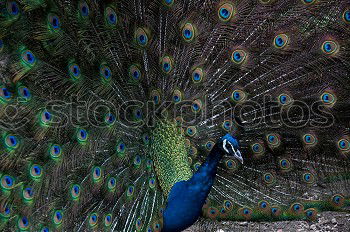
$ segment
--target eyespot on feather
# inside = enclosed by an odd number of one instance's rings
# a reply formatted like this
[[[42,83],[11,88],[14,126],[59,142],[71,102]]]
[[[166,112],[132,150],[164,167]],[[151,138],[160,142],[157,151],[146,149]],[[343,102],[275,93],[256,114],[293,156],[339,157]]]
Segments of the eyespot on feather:
[[[55,14],[49,14],[47,19],[49,26],[49,27],[51,30],[52,31],[58,31],[61,27],[61,23],[59,17]]]
[[[85,1],[80,1],[79,6],[79,12],[82,17],[88,17],[90,12],[90,11],[89,7]]]
[[[247,54],[244,50],[238,49],[240,50],[234,50],[231,55],[231,61],[236,64],[239,65],[246,61],[247,55]]]
[[[169,56],[163,56],[165,57],[161,58],[161,62],[159,63],[161,63],[162,71],[166,74],[172,73],[170,72],[172,71],[174,67],[173,66],[173,61],[171,57]]]
[[[337,42],[332,40],[328,40],[324,42],[323,43],[321,48],[323,52],[327,55],[332,55],[337,53],[339,49],[339,46]]]
[[[245,101],[247,97],[247,95],[244,91],[237,89],[233,91],[231,97],[232,100],[237,103],[241,103]]]
[[[195,28],[192,23],[188,23],[184,24],[181,30],[182,37],[185,42],[189,42],[188,43],[193,41],[196,35],[196,31]]]
[[[137,28],[135,32],[135,33],[134,37],[137,44],[141,47],[145,47],[149,45],[150,39],[149,33],[147,29],[143,28]]]
[[[283,49],[284,48],[288,45],[289,41],[289,36],[285,34],[281,34],[277,35],[274,39],[274,46],[279,49]]]
[[[107,25],[111,27],[115,27],[118,21],[117,15],[115,11],[112,7],[106,7],[104,13],[105,21]]]
[[[63,221],[63,211],[61,210],[56,210],[53,212],[52,219],[53,223],[57,226],[61,225]]]
[[[15,180],[12,176],[8,175],[3,175],[2,177],[1,175],[1,180],[0,184],[2,189],[5,190],[10,190],[14,188],[15,186]]]
[[[226,22],[230,21],[234,14],[235,14],[235,10],[233,4],[229,3],[225,3],[221,5],[218,10],[218,16],[221,21]]]

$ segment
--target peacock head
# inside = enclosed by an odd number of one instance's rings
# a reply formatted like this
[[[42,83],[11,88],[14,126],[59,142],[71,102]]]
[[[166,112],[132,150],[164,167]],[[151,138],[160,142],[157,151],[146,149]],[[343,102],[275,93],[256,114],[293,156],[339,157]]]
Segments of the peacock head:
[[[235,157],[237,159],[243,164],[243,158],[240,151],[239,152],[239,147],[240,147],[237,139],[229,134],[227,134],[218,140],[219,144],[218,144],[221,150],[227,154],[227,155]]]

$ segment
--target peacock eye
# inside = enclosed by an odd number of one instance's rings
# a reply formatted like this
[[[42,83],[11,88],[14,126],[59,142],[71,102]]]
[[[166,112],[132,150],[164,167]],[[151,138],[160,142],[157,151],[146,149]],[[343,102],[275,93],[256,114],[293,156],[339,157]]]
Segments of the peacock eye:
[[[182,101],[183,95],[181,91],[179,90],[175,90],[173,94],[173,97],[172,98],[174,103],[176,104]]]
[[[198,151],[196,147],[194,146],[190,146],[189,150],[188,151],[189,155],[191,156],[195,156],[196,155]]]
[[[100,68],[100,76],[101,76],[103,80],[108,81],[111,79],[112,75],[112,73],[109,67],[105,65],[101,65]]]
[[[253,213],[252,209],[248,208],[240,208],[238,212],[239,212],[239,215],[243,217],[247,220],[249,220],[251,217]]]
[[[17,90],[19,96],[21,101],[29,101],[31,98],[31,93],[29,89],[27,87],[23,86],[19,86]]]
[[[135,167],[139,167],[141,164],[142,160],[140,156],[141,155],[136,155],[134,158],[134,159],[133,163]]]
[[[149,43],[149,37],[145,29],[141,28],[138,28],[135,33],[135,38],[139,46],[144,47],[148,45]]]
[[[316,0],[301,0],[305,5],[309,5],[313,4]]]
[[[199,167],[200,169],[201,163],[197,162],[193,165],[194,171],[198,171]]]
[[[114,124],[116,120],[116,118],[113,114],[109,113],[107,115],[106,113],[104,120],[106,124],[110,126]]]
[[[236,50],[232,52],[231,59],[235,64],[242,64],[246,59],[247,54],[246,53],[244,50]]]
[[[233,5],[229,3],[226,3],[224,4],[219,7],[218,14],[220,20],[224,22],[225,22],[229,21],[232,17],[234,13],[234,9]]]
[[[170,56],[166,56],[161,59],[161,63],[162,69],[164,73],[168,74],[172,71],[173,67],[173,63],[172,58],[168,57]]]
[[[146,133],[142,135],[142,140],[145,145],[148,145],[150,141],[150,138],[148,134]]]
[[[76,137],[79,143],[84,143],[86,142],[88,138],[88,134],[86,130],[84,129],[78,129],[76,133]]]
[[[233,207],[233,205],[231,201],[229,200],[225,200],[224,203],[224,208],[227,210],[231,210]]]
[[[161,100],[160,94],[158,90],[154,90],[152,91],[150,96],[152,101],[155,103],[153,104],[159,104]]]
[[[50,232],[50,229],[48,227],[44,227],[39,231],[42,232]]]
[[[197,99],[198,100],[193,101],[192,105],[191,108],[192,106],[192,111],[196,113],[197,112],[198,112],[202,109],[202,105],[203,105],[201,100]]]
[[[10,99],[12,95],[10,91],[5,87],[0,87],[0,100],[4,102],[8,102]]]
[[[331,201],[333,205],[333,206],[338,207],[344,206],[343,205],[345,200],[344,196],[337,194],[335,195],[333,195],[331,199]]]
[[[231,98],[233,101],[238,103],[243,101],[245,100],[247,96],[246,97],[246,93],[241,90],[234,90],[232,93]]]
[[[315,145],[317,142],[317,140],[315,136],[311,134],[305,134],[303,137],[303,142],[307,145]]]
[[[325,54],[329,55],[333,54],[337,52],[339,48],[338,44],[334,41],[328,40],[330,41],[327,41],[323,42],[322,46],[322,50]]]
[[[343,14],[343,18],[344,22],[349,23],[350,23],[350,9],[346,9],[348,10],[345,10]]]
[[[281,141],[280,142],[280,138],[279,135],[275,134],[268,134],[266,137],[268,144],[274,147],[275,147],[279,146]]]
[[[265,147],[264,147],[262,142],[258,142],[253,144],[252,143],[251,148],[254,154],[259,155],[264,153],[265,151]]]
[[[304,182],[307,184],[313,184],[315,180],[315,178],[313,174],[311,173],[304,173],[302,176],[303,183]]]
[[[117,144],[116,149],[117,153],[120,155],[124,154],[126,147],[125,143],[123,141],[119,141]]]
[[[79,199],[79,198],[81,191],[80,192],[81,188],[80,185],[76,184],[75,184],[71,186],[70,194],[72,198],[74,201]]]
[[[136,231],[141,231],[141,229],[143,224],[141,218],[137,218],[139,219],[136,219],[135,223]]]
[[[289,37],[285,34],[280,34],[276,36],[274,40],[274,44],[276,48],[283,48],[287,45],[289,41]]]
[[[1,184],[0,182],[2,189],[9,190],[13,188],[15,184],[14,178],[8,175],[3,175],[1,178]]]
[[[110,7],[107,7],[105,10],[104,17],[105,15],[105,19],[108,25],[113,26],[115,26],[117,23],[117,16],[115,10]]]
[[[333,94],[329,92],[324,92],[321,96],[321,101],[326,105],[333,105],[336,101],[336,96]]]
[[[182,28],[182,39],[183,37],[184,41],[189,42],[193,41],[193,40],[195,36],[195,30],[194,26],[190,23],[186,23]]]
[[[342,151],[349,151],[350,149],[350,142],[346,139],[341,139],[340,141],[339,139],[337,146],[338,144],[338,148]]]
[[[156,185],[156,182],[155,177],[154,179],[153,177],[149,179],[149,187],[152,189],[154,189]]]
[[[62,150],[60,146],[56,144],[52,144],[54,145],[51,145],[49,150],[49,154],[51,158],[51,159],[55,160],[59,159],[62,154]]]
[[[260,207],[258,208],[265,209],[270,205],[265,201],[261,201],[263,202],[259,202],[258,206]]]
[[[6,135],[4,139],[5,144],[8,149],[11,150],[15,149],[19,146],[19,142],[16,136],[9,134],[11,135]]]
[[[38,179],[42,177],[43,173],[42,167],[40,165],[34,164],[30,167],[30,176],[34,179]]]
[[[107,187],[109,191],[113,191],[116,187],[116,182],[117,184],[116,178],[112,177],[110,177],[107,182]]]
[[[282,213],[282,212],[281,208],[277,206],[273,206],[272,208],[271,206],[271,212],[272,216],[277,217],[279,217]]]
[[[143,119],[143,113],[141,108],[135,108],[133,111],[133,115],[135,120],[139,120],[138,121]]]
[[[58,16],[53,14],[49,14],[48,18],[48,22],[50,26],[53,30],[58,30],[60,27],[60,21]]]
[[[310,208],[306,210],[305,213],[305,214],[307,218],[307,220],[312,221],[316,219],[317,217],[317,213],[316,209],[312,208]]]
[[[19,9],[18,4],[14,1],[9,1],[7,4],[7,11],[10,15],[15,16],[17,16],[19,13]]]
[[[131,80],[139,81],[141,79],[142,75],[140,69],[137,65],[131,65],[129,69],[129,76],[133,79]]]
[[[235,170],[237,167],[237,162],[235,160],[229,159],[230,160],[226,160],[225,163],[225,167],[230,170]]]
[[[128,192],[126,192],[128,197],[131,197],[134,193],[135,187],[131,185],[129,187],[128,185],[127,191]]]
[[[262,178],[264,182],[265,183],[269,185],[274,183],[275,179],[275,176],[271,173],[265,173],[264,175],[263,173],[263,178]]]
[[[174,4],[174,0],[163,0],[163,3],[167,6],[172,6]]]
[[[56,210],[55,212],[54,210],[53,217],[53,223],[57,225],[60,225],[63,221],[63,212],[60,210]]]
[[[33,53],[29,50],[24,50],[26,51],[23,51],[21,55],[22,59],[22,61],[26,64],[30,66],[33,66],[35,64],[36,60],[36,58]]]
[[[231,131],[233,125],[231,120],[225,120],[222,124],[222,128],[226,131],[228,132]]]
[[[292,102],[292,98],[287,94],[284,94],[284,93],[278,96],[278,102],[282,105],[287,105],[291,103]]]
[[[10,217],[11,213],[11,205],[6,202],[7,201],[2,201],[0,204],[0,216],[4,218],[6,218]]]
[[[107,214],[105,217],[104,221],[104,225],[107,227],[111,225],[112,221],[112,215],[111,214]]]
[[[213,147],[215,144],[215,142],[214,142],[210,140],[206,142],[205,145],[206,150],[210,151]]]
[[[279,162],[280,169],[283,171],[287,171],[291,170],[292,166],[289,160],[287,159],[280,159]]]
[[[298,203],[295,203],[291,205],[291,209],[293,213],[297,213],[298,214],[302,212],[304,207],[302,207],[304,206]]]
[[[81,2],[80,1],[79,7],[81,16],[85,17],[89,16],[89,7],[85,1]]]
[[[153,167],[153,161],[149,159],[146,161],[146,166],[149,170],[150,169]]]
[[[93,181],[96,182],[100,181],[102,178],[102,171],[101,167],[95,166],[97,167],[92,168],[92,171],[91,172]]]
[[[34,193],[33,188],[29,187],[25,188],[22,191],[22,195],[24,200],[27,201],[27,202],[32,200],[34,196]]]
[[[29,221],[27,217],[23,216],[24,217],[19,217],[17,221],[17,225],[18,227],[21,231],[26,230],[28,230],[29,226]]]
[[[197,84],[201,82],[202,82],[204,75],[204,73],[202,69],[200,68],[196,68],[192,73],[192,79],[193,83]]]
[[[89,218],[89,225],[92,227],[96,226],[98,221],[98,217],[97,213],[92,213]]]
[[[74,64],[71,64],[68,66],[69,72],[70,77],[74,80],[76,80],[80,78],[81,77],[81,73],[80,68],[77,64],[73,63]]]
[[[53,118],[52,119],[52,114],[46,110],[44,110],[40,115],[40,120],[43,125],[47,125],[52,122]]]
[[[190,127],[187,127],[186,131],[186,135],[191,136],[189,137],[194,137],[192,136],[196,135],[197,131],[196,127],[192,126],[188,126]]]

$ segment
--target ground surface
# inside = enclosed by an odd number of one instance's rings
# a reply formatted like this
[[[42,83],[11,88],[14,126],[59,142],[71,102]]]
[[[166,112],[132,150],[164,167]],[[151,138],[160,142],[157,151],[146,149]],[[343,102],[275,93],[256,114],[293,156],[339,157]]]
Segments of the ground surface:
[[[184,232],[232,232],[250,231],[287,232],[296,232],[311,231],[324,232],[333,231],[346,232],[350,232],[350,213],[325,212],[320,214],[317,220],[313,222],[299,221],[266,222],[261,222],[257,223],[253,222],[220,222],[205,220],[200,220],[194,225]]]

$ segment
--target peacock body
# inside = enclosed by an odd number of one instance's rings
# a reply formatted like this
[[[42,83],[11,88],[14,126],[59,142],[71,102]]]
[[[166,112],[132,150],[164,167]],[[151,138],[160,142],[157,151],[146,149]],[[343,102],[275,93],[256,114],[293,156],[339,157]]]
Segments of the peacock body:
[[[152,0],[117,1],[99,0],[74,1],[68,0],[1,0],[0,5],[0,119],[1,131],[0,188],[0,230],[8,231],[180,231],[192,225],[200,216],[215,220],[246,220],[251,221],[292,220],[314,220],[320,211],[346,211],[350,203],[349,121],[350,85],[349,64],[350,2],[331,0]]]

